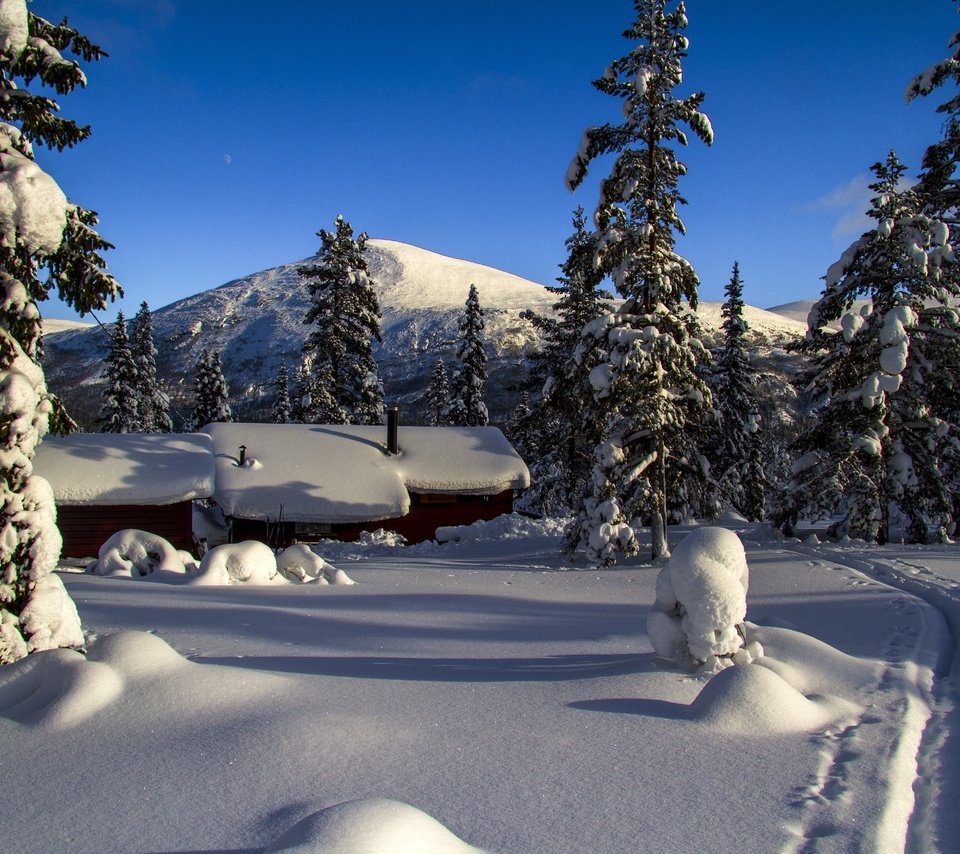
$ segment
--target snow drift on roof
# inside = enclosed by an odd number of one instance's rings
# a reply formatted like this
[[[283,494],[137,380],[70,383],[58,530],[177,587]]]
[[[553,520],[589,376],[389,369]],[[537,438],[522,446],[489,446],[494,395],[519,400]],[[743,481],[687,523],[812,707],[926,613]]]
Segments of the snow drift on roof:
[[[57,504],[64,505],[90,504],[109,505],[161,505],[213,495],[214,471],[211,440],[207,435],[79,433],[64,437],[47,437],[38,448],[34,463],[35,471],[51,482]]]
[[[371,521],[402,516],[410,510],[409,491],[493,495],[507,489],[521,489],[529,485],[529,470],[499,430],[493,427],[400,427],[398,455],[386,454],[386,427],[373,426],[216,423],[203,428],[212,436],[217,473],[216,501],[228,516],[252,519],[283,519],[313,522]],[[245,464],[239,465],[240,445],[245,446]]]

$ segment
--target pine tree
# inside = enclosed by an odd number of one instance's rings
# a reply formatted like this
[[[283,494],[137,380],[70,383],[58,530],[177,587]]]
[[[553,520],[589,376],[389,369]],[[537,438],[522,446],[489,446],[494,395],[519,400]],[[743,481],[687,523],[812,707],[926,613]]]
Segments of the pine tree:
[[[199,430],[209,423],[228,422],[233,420],[231,408],[228,401],[229,395],[227,384],[223,374],[220,352],[203,348],[196,372],[194,384],[194,410],[190,421],[193,430]]]
[[[731,278],[725,290],[726,299],[722,307],[724,345],[714,365],[711,387],[718,418],[717,431],[712,454],[712,466],[722,499],[739,511],[751,522],[763,519],[766,481],[761,460],[759,416],[754,377],[746,347],[745,336],[749,327],[743,315],[742,283],[738,264],[734,263]]]
[[[54,180],[39,168],[32,153],[34,144],[62,150],[83,141],[91,131],[58,114],[59,105],[48,96],[29,89],[34,82],[63,96],[87,82],[78,62],[63,56],[68,52],[88,63],[100,59],[103,50],[63,22],[55,26],[27,10],[25,1],[7,0],[0,28],[0,151],[2,155],[0,225],[0,386],[5,389],[0,417],[1,473],[5,495],[0,512],[0,663],[11,662],[35,650],[83,644],[79,621],[63,585],[54,574],[61,544],[50,485],[31,470],[34,448],[49,428],[63,430],[73,424],[59,403],[47,390],[41,364],[41,317],[37,304],[54,292],[80,314],[105,307],[121,290],[106,270],[101,253],[111,246],[95,232],[96,214],[68,201]],[[63,618],[59,629],[50,622],[49,604],[55,600],[65,603],[54,619]]]
[[[567,253],[557,285],[546,288],[560,297],[553,305],[555,317],[542,316],[528,311],[523,314],[540,330],[544,343],[542,351],[535,356],[531,372],[534,383],[542,388],[541,397],[532,408],[525,430],[530,437],[536,436],[536,448],[530,448],[532,487],[525,496],[528,503],[541,512],[559,514],[571,512],[584,494],[592,465],[592,451],[599,440],[602,430],[595,408],[589,405],[592,395],[589,373],[601,360],[602,353],[597,347],[581,348],[583,327],[611,310],[599,289],[603,276],[594,266],[594,235],[587,230],[583,208],[578,206],[573,215],[574,232],[564,241]]]
[[[320,229],[321,246],[315,264],[299,268],[298,273],[306,283],[311,300],[304,322],[318,327],[306,338],[304,349],[317,381],[333,399],[335,406],[323,405],[319,409],[327,411],[342,409],[351,424],[380,424],[383,407],[383,390],[373,352],[373,341],[382,342],[379,302],[370,279],[364,252],[367,236],[364,232],[354,239],[352,226],[340,214],[335,221],[335,233]]]
[[[457,352],[458,365],[453,376],[449,419],[451,424],[463,426],[485,426],[488,422],[488,410],[484,401],[487,377],[486,372],[486,355],[483,350],[484,336],[484,315],[475,285],[471,284],[464,311],[459,324],[459,342]]]
[[[291,420],[291,408],[289,388],[289,380],[287,368],[285,363],[281,362],[275,384],[275,395],[272,415],[274,423],[289,423]]]
[[[843,516],[835,531],[881,544],[893,537],[924,541],[928,525],[946,526],[951,512],[950,485],[941,463],[952,455],[958,428],[939,398],[940,377],[955,375],[960,324],[950,302],[960,296],[947,227],[921,213],[922,202],[914,190],[903,188],[904,167],[892,151],[885,162],[874,164],[873,203],[868,215],[878,224],[852,244],[826,274],[824,291],[810,315],[808,336],[795,348],[811,356],[810,367],[799,376],[799,386],[812,404],[810,423],[797,439],[792,479],[777,515],[778,524],[790,531],[799,517]],[[857,299],[867,300],[863,309],[854,306]],[[828,324],[840,325],[839,334],[829,329]]]
[[[139,431],[150,433],[168,433],[172,431],[173,425],[169,413],[169,398],[160,386],[157,375],[156,362],[157,351],[154,343],[152,327],[152,318],[148,305],[144,300],[134,319],[130,336],[130,349],[136,368],[136,388],[138,401]]]
[[[430,386],[426,394],[427,410],[427,421],[430,426],[445,426],[448,422],[447,415],[450,404],[450,393],[448,375],[442,359],[438,359],[433,372]]]
[[[132,355],[123,312],[119,310],[111,339],[111,347],[107,362],[105,374],[107,381],[106,397],[102,412],[102,432],[119,433],[130,433],[141,432],[140,401],[138,390],[138,371]]]
[[[682,62],[688,46],[684,3],[667,12],[667,0],[634,0],[638,19],[624,35],[640,43],[628,55],[613,62],[594,87],[623,101],[623,123],[588,128],[566,175],[567,186],[573,191],[584,179],[589,163],[597,157],[618,153],[609,176],[601,181],[599,202],[594,215],[597,232],[594,260],[598,270],[610,277],[625,301],[615,313],[598,318],[584,328],[584,348],[603,347],[606,357],[589,373],[595,399],[604,420],[603,436],[595,448],[591,490],[579,510],[573,540],[586,546],[590,563],[606,565],[637,550],[636,540],[629,523],[635,515],[650,521],[654,559],[669,554],[667,535],[668,512],[684,517],[705,486],[708,472],[700,446],[711,411],[710,394],[701,374],[708,355],[700,340],[695,316],[683,303],[696,310],[699,281],[690,263],[674,251],[675,233],[685,233],[676,207],[683,202],[677,183],[686,170],[671,146],[687,144],[685,126],[708,145],[714,137],[708,118],[700,111],[702,92],[678,100],[671,92],[682,82]]]

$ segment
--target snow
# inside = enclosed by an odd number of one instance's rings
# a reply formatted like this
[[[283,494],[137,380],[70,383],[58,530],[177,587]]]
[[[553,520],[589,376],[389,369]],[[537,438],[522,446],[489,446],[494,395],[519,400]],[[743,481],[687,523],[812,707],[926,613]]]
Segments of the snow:
[[[99,549],[98,561],[90,570],[101,576],[145,577],[158,573],[173,573],[181,575],[187,571],[182,558],[177,549],[161,536],[134,529],[122,529],[111,536]]]
[[[0,824],[5,849],[48,852],[265,850],[347,852],[470,851],[620,854],[626,851],[899,851],[949,851],[960,848],[960,825],[953,816],[960,775],[950,758],[958,721],[948,678],[958,659],[948,626],[960,627],[960,547],[869,547],[860,543],[812,545],[769,537],[764,528],[738,528],[749,572],[747,636],[762,646],[764,656],[710,676],[662,666],[643,627],[657,596],[658,567],[635,560],[601,572],[566,563],[561,555],[563,522],[515,516],[465,528],[448,543],[401,547],[387,537],[320,546],[316,557],[347,568],[357,585],[277,584],[209,587],[60,572],[85,622],[87,653],[51,649],[0,669],[0,733],[4,766],[17,771]],[[740,565],[733,541],[721,534],[715,549],[683,547],[684,530],[672,529],[674,555]]]
[[[37,450],[34,460],[35,470],[51,482],[57,503],[63,505],[80,505],[166,504],[212,496],[214,485],[214,464],[210,437],[200,434],[123,434],[78,433],[63,437],[47,437]]]
[[[35,161],[27,157],[13,145],[20,135],[17,129],[5,123],[0,123],[0,233],[7,244],[20,243],[30,254],[51,255],[60,245],[66,223],[67,199],[55,180],[44,172]]]
[[[386,427],[376,426],[304,425],[217,423],[204,428],[212,436],[216,466],[216,501],[227,515],[242,518],[282,518],[308,522],[367,521],[399,517],[409,512],[411,492],[493,495],[508,489],[522,489],[529,485],[528,468],[496,427],[399,427],[399,454],[386,454]],[[245,445],[250,458],[257,460],[257,466],[238,466],[238,446]]]
[[[269,546],[257,541],[243,541],[245,542],[223,544],[213,548],[204,555],[195,574],[190,580],[193,585],[214,586],[232,584],[248,584],[255,585],[284,583],[286,579],[279,571],[275,553]]]
[[[28,18],[25,0],[0,0],[0,51],[11,56],[19,56],[26,47],[28,38]]]

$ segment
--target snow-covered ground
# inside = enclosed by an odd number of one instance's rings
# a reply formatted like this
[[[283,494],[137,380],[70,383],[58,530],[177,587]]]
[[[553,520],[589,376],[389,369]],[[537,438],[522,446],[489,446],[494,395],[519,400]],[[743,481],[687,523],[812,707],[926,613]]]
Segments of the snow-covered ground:
[[[949,760],[960,732],[950,688],[960,610],[960,546],[888,547],[781,542],[750,528],[741,531],[749,569],[747,634],[762,645],[764,657],[709,677],[682,672],[655,657],[645,630],[659,568],[638,563],[601,571],[572,568],[561,559],[559,525],[515,518],[448,532],[451,542],[412,547],[331,545],[322,555],[357,583],[353,585],[290,584],[209,586],[63,572],[89,634],[88,657],[65,651],[38,654],[0,671],[0,767],[7,782],[0,826],[4,850],[23,852],[466,852],[477,848],[502,854],[662,851],[956,851],[960,841],[955,810],[960,774]]]

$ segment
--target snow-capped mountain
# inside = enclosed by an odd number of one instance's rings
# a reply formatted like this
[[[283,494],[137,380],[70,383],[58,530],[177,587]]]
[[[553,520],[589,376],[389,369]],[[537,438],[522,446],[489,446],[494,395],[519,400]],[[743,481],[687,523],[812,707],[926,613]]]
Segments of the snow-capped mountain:
[[[396,241],[372,239],[367,244],[368,267],[381,303],[383,342],[376,353],[388,403],[401,403],[415,418],[418,398],[424,393],[437,360],[442,357],[449,368],[454,363],[459,321],[471,283],[476,285],[485,316],[485,331],[489,362],[488,404],[495,421],[506,417],[517,400],[511,388],[523,375],[529,354],[539,347],[539,333],[521,314],[525,309],[548,314],[556,297],[539,284],[481,264],[455,259]],[[174,410],[190,408],[194,371],[202,349],[219,350],[237,416],[247,419],[266,418],[272,404],[275,380],[282,361],[291,373],[299,362],[303,340],[311,329],[302,322],[308,306],[308,295],[296,269],[315,260],[308,258],[249,275],[153,311],[154,338],[158,351],[158,370],[170,390]],[[96,423],[101,403],[103,361],[109,349],[104,329],[95,326],[60,331],[45,338],[45,368],[50,387],[64,399],[70,411],[90,428]],[[803,332],[803,324],[748,306],[744,314],[754,334],[762,341],[772,343]],[[699,310],[706,333],[719,331],[720,303],[702,303]]]

